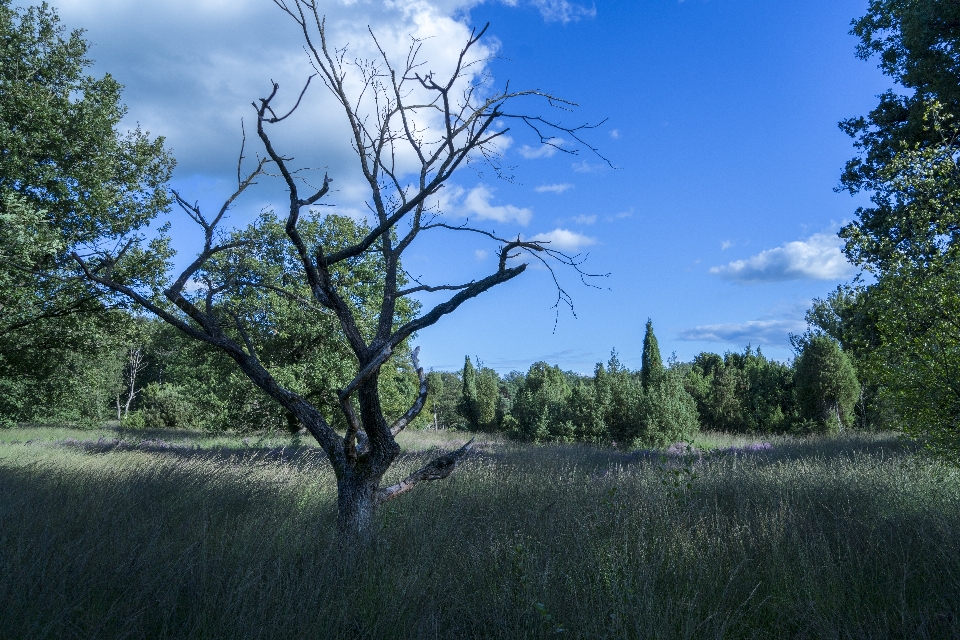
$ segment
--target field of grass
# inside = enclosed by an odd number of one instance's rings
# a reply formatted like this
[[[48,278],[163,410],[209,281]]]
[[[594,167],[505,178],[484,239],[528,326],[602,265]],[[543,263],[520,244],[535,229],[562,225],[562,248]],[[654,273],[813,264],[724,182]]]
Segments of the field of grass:
[[[383,507],[374,544],[361,552],[342,551],[332,536],[335,520],[332,476],[321,455],[288,438],[209,438],[197,434],[27,429],[0,432],[0,634],[10,638],[734,638],[960,638],[960,471],[915,454],[892,435],[852,435],[828,439],[767,439],[772,448],[745,446],[757,442],[708,434],[695,443],[706,455],[630,453],[579,446],[529,446],[481,437],[480,452],[446,481],[433,483]],[[464,433],[422,432],[406,433],[396,477],[464,439]]]

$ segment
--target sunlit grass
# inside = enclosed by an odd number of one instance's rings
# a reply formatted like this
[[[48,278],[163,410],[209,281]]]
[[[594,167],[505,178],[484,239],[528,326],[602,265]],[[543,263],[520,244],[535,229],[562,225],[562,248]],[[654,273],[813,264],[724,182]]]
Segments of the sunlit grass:
[[[174,429],[123,429],[116,426],[107,426],[95,428],[37,426],[6,429],[0,429],[0,444],[25,443],[37,444],[70,441],[88,442],[119,440],[131,445],[147,442],[161,442],[192,447],[204,450],[250,448],[301,447],[316,447],[316,442],[308,434],[296,435],[280,432],[257,434],[236,434]],[[397,439],[403,450],[420,451],[438,447],[461,446],[469,440],[489,444],[496,443],[501,444],[505,441],[501,435],[452,430],[411,430],[400,432]]]
[[[770,440],[774,449],[746,454],[735,449],[751,442],[720,438],[696,446],[720,451],[702,456],[654,456],[575,445],[527,446],[479,435],[480,453],[448,480],[427,486],[385,506],[379,513],[375,545],[353,557],[333,540],[334,494],[331,473],[320,456],[305,456],[286,462],[259,456],[218,455],[217,449],[243,447],[243,438],[190,436],[193,451],[111,450],[98,454],[61,441],[119,437],[110,430],[65,436],[39,431],[0,435],[0,636],[21,638],[492,638],[851,637],[958,637],[960,629],[960,476],[956,470],[914,455],[892,435]],[[422,432],[403,435],[404,453],[391,477],[398,477],[428,459],[435,448],[454,448],[471,436],[458,432]],[[248,442],[251,449],[290,445],[289,435],[274,441]]]

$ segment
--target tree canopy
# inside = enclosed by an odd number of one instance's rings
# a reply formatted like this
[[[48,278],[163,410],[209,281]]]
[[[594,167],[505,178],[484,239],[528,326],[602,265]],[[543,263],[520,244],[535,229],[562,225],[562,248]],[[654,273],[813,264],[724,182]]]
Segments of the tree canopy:
[[[109,312],[111,305],[78,277],[78,268],[69,254],[109,246],[144,227],[170,204],[166,184],[174,163],[160,138],[152,138],[142,130],[122,131],[121,121],[126,111],[120,99],[122,87],[108,74],[99,78],[89,75],[88,45],[79,29],[68,33],[50,6],[15,8],[9,0],[0,0],[0,388],[0,421],[60,420],[70,422],[104,419],[104,401],[114,393],[112,356],[105,355],[123,340],[129,326],[124,315]],[[133,271],[153,271],[157,263],[130,263]]]
[[[859,351],[858,366],[866,378],[874,414],[884,401],[897,412],[897,421],[913,433],[929,436],[941,451],[960,428],[960,395],[953,380],[960,361],[960,338],[953,311],[960,296],[960,168],[958,162],[960,132],[960,6],[950,0],[872,0],[866,15],[854,21],[852,33],[861,39],[857,54],[865,60],[877,55],[881,69],[900,86],[883,94],[877,107],[867,115],[846,120],[840,126],[853,137],[860,154],[848,162],[840,182],[849,192],[870,191],[872,206],[859,208],[857,220],[842,229],[847,257],[876,277],[876,283],[861,284],[849,303],[834,295],[844,319],[839,331],[830,333]],[[829,314],[818,313],[817,324],[829,325]]]
[[[0,0],[0,218],[4,222],[0,240],[0,332],[40,318],[100,308],[87,288],[74,277],[76,266],[69,256],[74,250],[83,252],[114,243],[149,224],[159,212],[166,210],[170,201],[166,186],[174,163],[161,138],[152,139],[142,130],[120,131],[120,123],[126,111],[120,99],[122,87],[108,74],[98,78],[86,74],[92,63],[81,30],[66,32],[55,11],[45,4],[24,9],[11,7],[11,0]]]

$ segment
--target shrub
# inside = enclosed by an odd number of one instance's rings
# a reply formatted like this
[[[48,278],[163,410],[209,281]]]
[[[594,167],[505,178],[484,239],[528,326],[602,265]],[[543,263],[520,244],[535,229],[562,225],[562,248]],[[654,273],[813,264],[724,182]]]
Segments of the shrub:
[[[141,425],[145,428],[157,429],[170,428],[195,428],[201,425],[197,408],[181,390],[175,385],[167,383],[150,383],[143,389],[140,401],[139,417],[134,420],[133,424]]]
[[[811,426],[813,430],[826,433],[839,431],[852,425],[855,419],[854,408],[860,393],[860,386],[853,366],[837,341],[827,335],[812,335],[802,341],[800,354],[795,363],[795,387],[801,419]]]

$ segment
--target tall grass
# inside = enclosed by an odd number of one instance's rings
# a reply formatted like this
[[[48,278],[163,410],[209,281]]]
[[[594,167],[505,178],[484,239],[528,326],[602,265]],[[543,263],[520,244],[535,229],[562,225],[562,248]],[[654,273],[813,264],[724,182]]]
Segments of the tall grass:
[[[14,444],[5,435],[0,460],[0,636],[15,638],[541,638],[558,636],[592,638],[890,637],[941,638],[960,637],[960,473],[913,454],[890,435],[772,442],[774,449],[743,453],[713,439],[717,453],[705,456],[632,454],[578,446],[524,446],[494,441],[449,479],[423,488],[381,508],[375,542],[362,555],[340,549],[334,538],[333,477],[320,455],[273,459],[209,447],[192,450],[90,449],[42,441]],[[452,446],[448,435],[410,434],[396,477],[424,462],[433,446]]]

